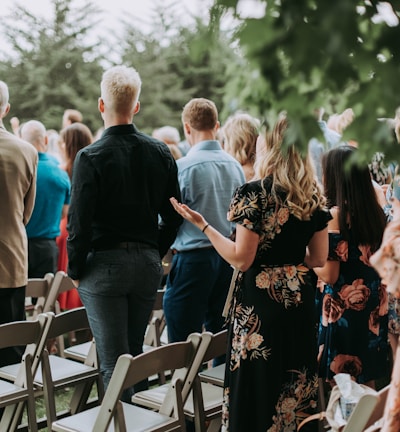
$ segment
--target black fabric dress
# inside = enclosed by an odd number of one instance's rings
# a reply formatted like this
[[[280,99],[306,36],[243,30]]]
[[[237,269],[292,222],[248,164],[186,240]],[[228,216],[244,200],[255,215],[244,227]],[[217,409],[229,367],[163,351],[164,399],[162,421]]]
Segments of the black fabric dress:
[[[311,271],[303,264],[307,244],[315,232],[324,229],[331,216],[327,211],[319,210],[314,213],[309,221],[301,221],[291,214],[287,206],[277,204],[271,193],[271,178],[250,182],[237,189],[232,200],[227,218],[259,234],[260,238],[255,261],[250,269],[244,273],[239,272],[229,315],[229,340],[224,395],[222,432],[285,432],[296,431],[298,424],[306,417],[316,411],[318,394],[316,329],[317,319],[314,299],[315,295],[315,285],[312,281]]]

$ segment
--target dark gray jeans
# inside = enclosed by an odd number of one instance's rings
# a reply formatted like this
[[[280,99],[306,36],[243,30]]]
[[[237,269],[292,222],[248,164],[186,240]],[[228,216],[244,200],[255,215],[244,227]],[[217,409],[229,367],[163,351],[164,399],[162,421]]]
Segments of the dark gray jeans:
[[[78,290],[81,299],[87,311],[91,329],[95,339],[105,388],[107,388],[118,357],[122,354],[128,353],[134,356],[142,353],[143,340],[146,328],[163,272],[159,252],[147,245],[139,243],[130,243],[128,248],[97,251],[91,252],[88,256],[84,275],[81,279]],[[122,399],[129,402],[134,389],[125,392]],[[143,386],[135,387],[136,391],[141,390]]]

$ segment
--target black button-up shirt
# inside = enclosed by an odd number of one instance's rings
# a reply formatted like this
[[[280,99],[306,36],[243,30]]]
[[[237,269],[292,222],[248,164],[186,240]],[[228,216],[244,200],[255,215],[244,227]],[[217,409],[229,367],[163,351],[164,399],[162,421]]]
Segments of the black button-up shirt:
[[[161,257],[165,254],[174,240],[182,219],[175,211],[169,201],[170,196],[180,200],[180,192],[177,176],[176,164],[167,146],[163,143],[138,131],[133,124],[108,127],[99,140],[83,149],[78,153],[73,166],[72,189],[67,228],[69,235],[67,242],[69,263],[68,274],[74,279],[78,279],[82,276],[89,250],[99,248],[105,249],[121,242],[139,242],[151,245],[159,249]]]

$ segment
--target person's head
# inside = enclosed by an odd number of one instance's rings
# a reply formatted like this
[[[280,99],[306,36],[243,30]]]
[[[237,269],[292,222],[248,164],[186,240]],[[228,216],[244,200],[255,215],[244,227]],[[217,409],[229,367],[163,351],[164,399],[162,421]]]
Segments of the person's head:
[[[0,121],[1,123],[1,119],[5,117],[8,113],[10,108],[9,99],[9,92],[8,87],[6,83],[2,81],[0,81]]]
[[[202,138],[215,139],[218,128],[219,128],[218,113],[215,103],[213,101],[203,98],[194,98],[185,105],[182,112],[182,121],[186,139],[192,146],[196,139],[197,136],[201,136]]]
[[[67,109],[64,111],[63,118],[62,127],[64,128],[74,123],[81,122],[83,121],[83,116],[81,112],[75,109]]]
[[[308,220],[314,211],[325,206],[325,199],[319,186],[317,181],[311,160],[307,152],[303,156],[300,152],[294,145],[286,146],[282,146],[288,127],[288,123],[286,115],[281,115],[272,130],[267,131],[265,134],[260,134],[257,140],[256,151],[256,160],[254,165],[256,178],[263,179],[269,176],[272,178],[272,192],[275,198],[279,200],[283,193],[285,197],[285,203],[289,208],[293,215],[302,220]]]
[[[256,144],[259,133],[260,121],[246,113],[237,113],[228,118],[222,128],[222,133],[224,149],[243,165],[250,163],[253,164],[255,160],[256,148]]]
[[[84,124],[80,123],[75,123],[69,126],[68,126],[60,131],[60,141],[59,141],[61,149],[65,162],[67,172],[72,179],[72,169],[75,158],[78,151],[85,147],[93,142],[93,138],[92,133],[88,127]]]
[[[47,133],[44,124],[39,121],[35,120],[30,120],[23,125],[21,129],[21,138],[26,141],[30,143],[36,148],[38,152],[42,152],[43,153],[47,151],[47,147],[48,141]]]
[[[101,90],[101,95],[99,99],[99,109],[102,115],[110,115],[113,117],[121,117],[132,118],[139,111],[140,105],[139,99],[141,88],[141,79],[137,71],[133,67],[119,66],[115,66],[104,72],[100,86]]]
[[[348,145],[341,145],[325,153],[322,158],[323,180],[325,192],[328,202],[328,207],[336,206],[339,210],[339,221],[341,233],[347,240],[350,226],[355,239],[358,243],[377,247],[379,245],[386,222],[383,211],[378,202],[369,169],[367,164],[360,165],[356,160],[357,149]]]
[[[152,136],[157,139],[165,143],[168,147],[175,160],[182,158],[182,153],[179,148],[178,145],[180,141],[180,135],[178,129],[174,127],[170,126],[164,126],[153,130]]]
[[[178,145],[180,141],[180,135],[178,129],[174,127],[170,126],[163,126],[153,131],[152,136],[157,139],[160,140],[169,145],[172,144]]]

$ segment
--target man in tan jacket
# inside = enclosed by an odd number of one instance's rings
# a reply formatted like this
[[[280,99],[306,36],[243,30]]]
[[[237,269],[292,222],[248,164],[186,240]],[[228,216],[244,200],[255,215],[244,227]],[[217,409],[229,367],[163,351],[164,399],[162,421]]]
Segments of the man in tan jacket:
[[[28,261],[27,256],[27,238],[25,226],[29,220],[34,206],[36,187],[36,174],[38,157],[36,149],[30,144],[5,130],[3,119],[8,113],[10,108],[8,86],[0,80],[0,324],[25,319],[25,289],[27,282]],[[0,353],[0,366],[6,365],[20,361],[21,355],[18,349],[2,349]]]

